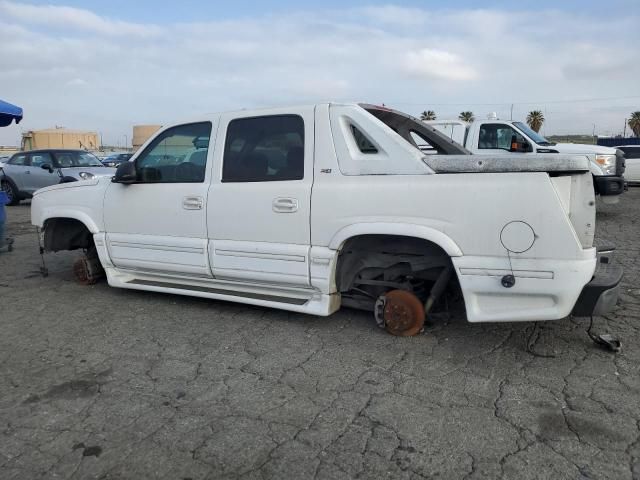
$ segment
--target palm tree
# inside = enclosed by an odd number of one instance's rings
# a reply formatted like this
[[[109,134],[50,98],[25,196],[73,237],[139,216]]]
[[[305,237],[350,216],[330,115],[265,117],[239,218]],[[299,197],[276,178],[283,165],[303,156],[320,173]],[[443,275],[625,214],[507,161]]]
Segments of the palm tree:
[[[436,120],[436,114],[435,112],[431,110],[426,110],[428,111],[423,111],[420,116],[420,120],[425,121]]]
[[[467,122],[473,122],[475,118],[473,112],[469,111],[464,111],[459,114],[459,120],[461,120]]]
[[[631,128],[633,132],[636,137],[640,137],[640,111],[636,111],[631,113],[631,116],[628,122],[629,127]]]
[[[539,132],[545,120],[543,113],[539,110],[535,110],[528,113],[526,121],[530,128],[536,132]]]

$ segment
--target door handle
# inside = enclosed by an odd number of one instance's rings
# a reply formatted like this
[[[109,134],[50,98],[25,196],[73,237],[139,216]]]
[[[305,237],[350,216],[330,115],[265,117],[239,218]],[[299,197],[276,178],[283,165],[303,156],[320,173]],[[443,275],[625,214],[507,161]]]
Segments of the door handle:
[[[31,174],[31,173],[28,169],[27,171],[26,169],[25,174]]]
[[[203,198],[198,196],[188,196],[183,198],[182,205],[184,209],[191,210],[201,210],[203,207]]]
[[[278,197],[274,199],[272,205],[273,211],[277,213],[292,213],[298,211],[298,200],[293,198]]]

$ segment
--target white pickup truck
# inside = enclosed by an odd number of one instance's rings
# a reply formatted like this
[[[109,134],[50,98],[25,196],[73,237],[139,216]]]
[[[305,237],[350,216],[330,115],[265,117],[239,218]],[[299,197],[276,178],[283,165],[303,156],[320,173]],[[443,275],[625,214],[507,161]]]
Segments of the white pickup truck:
[[[594,189],[604,203],[614,204],[619,202],[619,195],[625,191],[625,181],[623,176],[625,169],[625,161],[623,152],[608,147],[593,145],[549,142],[546,138],[533,130],[523,122],[507,120],[501,120],[494,116],[489,116],[488,120],[476,120],[469,123],[458,120],[435,120],[426,122],[465,147],[474,154],[500,154],[517,153],[532,156],[543,154],[555,154],[586,155],[590,161],[590,170],[594,177]]]
[[[622,270],[612,263],[600,263],[594,246],[595,202],[588,162],[584,157],[539,157],[525,164],[515,156],[470,155],[463,147],[413,117],[382,107],[359,104],[320,104],[309,106],[222,113],[163,128],[142,147],[130,162],[121,164],[113,178],[100,178],[43,188],[35,193],[31,206],[32,223],[41,229],[45,251],[84,249],[85,255],[73,266],[80,281],[91,282],[104,270],[111,286],[220,299],[326,316],[345,306],[372,310],[379,325],[400,336],[419,332],[426,316],[447,290],[461,291],[469,322],[551,320],[574,315],[605,314],[616,302]],[[439,154],[426,156],[417,145],[426,142]]]

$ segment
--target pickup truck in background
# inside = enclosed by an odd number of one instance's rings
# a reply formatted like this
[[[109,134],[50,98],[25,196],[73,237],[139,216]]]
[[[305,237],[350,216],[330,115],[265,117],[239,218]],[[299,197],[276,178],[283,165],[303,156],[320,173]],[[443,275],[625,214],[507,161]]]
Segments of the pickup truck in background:
[[[595,207],[592,179],[587,158],[561,155],[539,156],[526,163],[517,155],[473,155],[439,131],[408,115],[387,108],[364,104],[320,104],[308,106],[241,111],[210,115],[160,129],[128,162],[119,165],[113,178],[99,178],[47,187],[35,192],[31,208],[32,223],[41,229],[45,251],[84,249],[85,255],[74,264],[75,276],[84,283],[92,283],[105,271],[110,286],[197,296],[327,316],[344,306],[372,310],[378,325],[397,335],[411,335],[421,331],[425,317],[447,292],[461,293],[469,322],[555,320],[573,313],[582,316],[605,314],[616,304],[622,269],[611,262],[600,262],[594,245]],[[428,156],[421,148],[427,144],[437,154]]]
[[[469,123],[458,120],[435,120],[426,122],[465,147],[474,154],[522,154],[534,156],[540,154],[557,154],[584,155],[588,157],[590,162],[590,170],[594,177],[595,192],[604,203],[613,204],[618,203],[619,197],[625,190],[625,181],[623,175],[625,171],[625,160],[622,152],[612,148],[597,145],[593,145],[549,142],[546,138],[533,130],[525,122],[502,120],[491,116],[486,120],[476,120]]]
[[[631,185],[640,185],[640,145],[624,145],[613,147],[621,151],[622,151],[625,157],[625,163],[626,167],[625,172],[625,180]]]

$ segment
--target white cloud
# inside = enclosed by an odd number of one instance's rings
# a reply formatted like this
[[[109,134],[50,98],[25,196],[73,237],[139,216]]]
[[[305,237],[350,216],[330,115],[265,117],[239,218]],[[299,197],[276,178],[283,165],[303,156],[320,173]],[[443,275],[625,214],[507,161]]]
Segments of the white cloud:
[[[436,49],[424,48],[417,51],[410,51],[405,54],[403,66],[404,70],[411,74],[414,74],[429,79],[438,79],[458,81],[473,80],[477,77],[477,73],[472,67],[468,65],[456,54]]]
[[[429,17],[427,11],[416,8],[410,8],[393,5],[386,5],[382,6],[377,6],[365,7],[360,9],[356,9],[355,13],[368,18],[373,21],[382,24],[387,24],[408,27],[416,27],[426,22]]]
[[[396,6],[353,8],[338,11],[318,10],[232,20],[156,25],[102,17],[86,9],[46,5],[42,6],[0,0],[0,97],[25,108],[25,118],[19,127],[0,129],[0,143],[16,143],[20,130],[60,125],[101,131],[108,142],[130,133],[132,123],[167,123],[201,113],[268,105],[309,103],[331,99],[338,101],[360,100],[391,105],[414,114],[426,109],[436,110],[440,117],[455,116],[462,110],[473,110],[480,118],[491,110],[507,116],[512,102],[516,102],[514,116],[523,117],[528,109],[546,109],[547,130],[590,132],[595,122],[603,131],[621,129],[625,113],[640,108],[640,98],[598,103],[543,103],[552,100],[639,95],[640,64],[636,54],[638,16],[621,19],[598,18],[558,11],[520,11],[419,9]],[[517,103],[541,100],[533,105]]]
[[[0,4],[0,15],[6,19],[29,24],[44,25],[63,28],[83,30],[100,34],[113,35],[153,36],[161,33],[161,29],[153,25],[145,25],[106,19],[99,16],[88,10],[71,7],[50,5],[39,6],[17,3],[3,0]]]
[[[87,85],[87,81],[81,78],[74,78],[66,82],[66,85],[71,86],[82,86]]]

